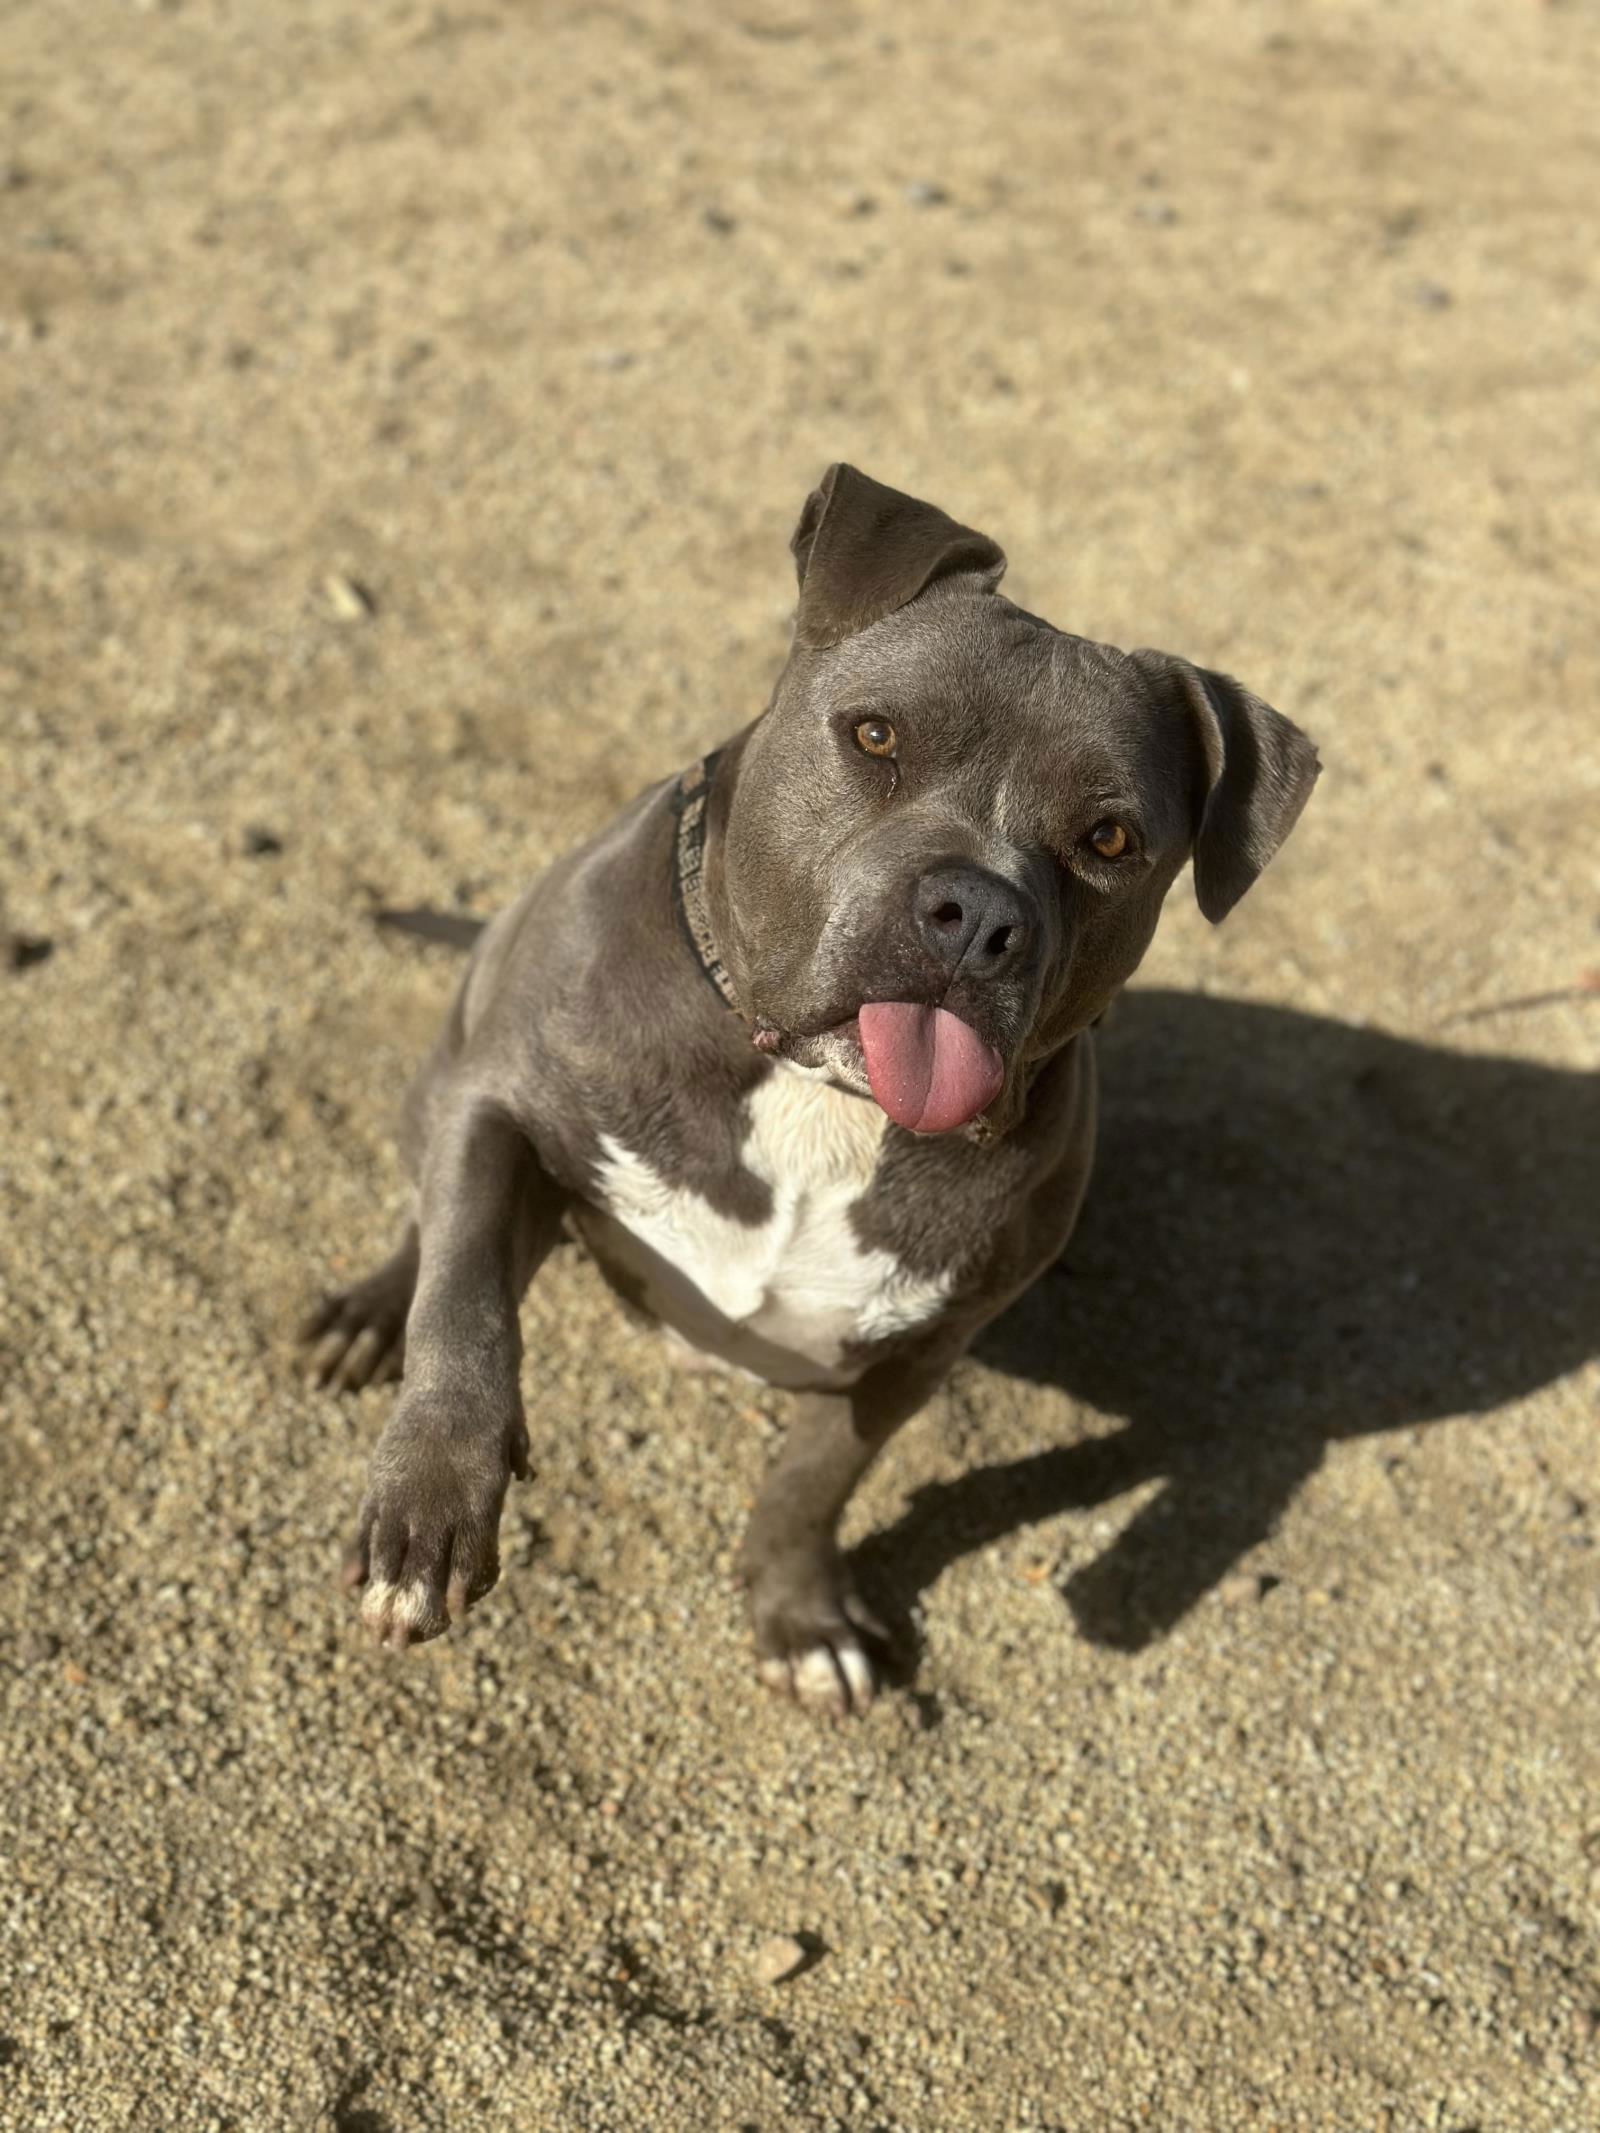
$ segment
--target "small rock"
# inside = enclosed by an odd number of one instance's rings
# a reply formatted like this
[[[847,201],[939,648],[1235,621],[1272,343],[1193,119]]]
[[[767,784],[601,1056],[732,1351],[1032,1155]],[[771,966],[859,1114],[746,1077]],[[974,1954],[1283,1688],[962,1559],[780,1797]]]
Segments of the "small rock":
[[[799,1939],[789,1935],[775,1935],[763,1941],[756,1951],[752,1964],[752,1973],[759,1984],[770,1986],[791,1981],[808,1965],[809,1957],[808,1950]]]
[[[906,199],[914,206],[933,207],[947,204],[950,196],[947,190],[939,184],[927,181],[917,180],[907,184],[904,189]]]
[[[1413,301],[1425,309],[1438,311],[1450,308],[1454,301],[1452,292],[1443,285],[1429,281],[1417,283],[1412,291]]]
[[[41,963],[52,955],[54,944],[49,938],[16,933],[8,933],[0,926],[0,967],[20,971]]]
[[[718,235],[727,235],[733,233],[738,227],[737,218],[721,208],[711,206],[704,210],[701,218],[705,228]]]
[[[261,825],[248,825],[243,833],[242,847],[245,855],[251,857],[274,856],[281,854],[284,849],[282,839],[275,833]]]
[[[1224,1605],[1237,1606],[1264,1599],[1281,1581],[1274,1576],[1240,1570],[1222,1579],[1217,1588],[1218,1597]]]
[[[342,572],[330,572],[323,578],[322,591],[328,605],[339,620],[353,622],[369,619],[376,613],[377,603],[371,591],[358,580]]]

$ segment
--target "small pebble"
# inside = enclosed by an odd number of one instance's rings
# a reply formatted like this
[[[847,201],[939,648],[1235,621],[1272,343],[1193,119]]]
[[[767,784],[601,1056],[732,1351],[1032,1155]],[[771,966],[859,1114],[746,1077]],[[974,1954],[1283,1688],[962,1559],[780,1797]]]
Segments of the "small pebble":
[[[1264,1599],[1279,1581],[1255,1572],[1240,1571],[1231,1574],[1220,1581],[1217,1590],[1218,1597],[1224,1605],[1235,1606]]]
[[[369,589],[356,579],[342,572],[330,572],[324,577],[322,585],[323,595],[335,616],[341,621],[354,622],[368,619],[375,614],[377,603]]]
[[[7,932],[0,928],[0,966],[18,971],[32,967],[48,959],[53,952],[54,943],[48,938]]]
[[[808,1957],[807,1950],[797,1938],[787,1935],[776,1935],[764,1940],[756,1951],[752,1965],[752,1973],[759,1984],[770,1986],[791,1981],[807,1965]]]

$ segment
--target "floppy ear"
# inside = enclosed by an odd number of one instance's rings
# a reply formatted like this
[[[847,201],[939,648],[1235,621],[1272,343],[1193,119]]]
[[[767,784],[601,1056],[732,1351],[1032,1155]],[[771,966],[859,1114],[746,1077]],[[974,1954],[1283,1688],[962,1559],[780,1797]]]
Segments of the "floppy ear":
[[[817,647],[835,644],[912,601],[936,579],[958,572],[976,573],[983,581],[981,590],[993,591],[1006,567],[1006,557],[993,540],[957,523],[938,509],[878,483],[845,463],[832,465],[805,503],[791,542],[801,589],[795,634],[802,642]]]
[[[1132,655],[1184,709],[1197,736],[1205,768],[1204,789],[1198,807],[1192,864],[1198,901],[1204,916],[1214,924],[1222,919],[1253,883],[1288,836],[1307,801],[1321,768],[1314,745],[1296,726],[1229,676],[1198,668],[1171,655],[1145,650]]]

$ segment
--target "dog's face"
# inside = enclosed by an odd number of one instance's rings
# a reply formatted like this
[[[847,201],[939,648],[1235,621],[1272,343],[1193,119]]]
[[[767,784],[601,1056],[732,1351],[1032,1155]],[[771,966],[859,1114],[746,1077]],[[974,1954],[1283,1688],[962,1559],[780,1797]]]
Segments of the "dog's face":
[[[1292,827],[1317,773],[1314,749],[1293,725],[1230,681],[1157,653],[1126,654],[1057,631],[994,593],[1005,559],[991,541],[841,465],[808,500],[794,539],[801,592],[794,648],[769,710],[748,736],[721,835],[716,896],[723,955],[765,1044],[878,1100],[897,1122],[920,1131],[951,1131],[982,1115],[1000,1131],[1019,1114],[1028,1070],[1102,1013],[1146,951],[1168,886],[1192,854],[1201,907],[1215,920],[1237,901]]]

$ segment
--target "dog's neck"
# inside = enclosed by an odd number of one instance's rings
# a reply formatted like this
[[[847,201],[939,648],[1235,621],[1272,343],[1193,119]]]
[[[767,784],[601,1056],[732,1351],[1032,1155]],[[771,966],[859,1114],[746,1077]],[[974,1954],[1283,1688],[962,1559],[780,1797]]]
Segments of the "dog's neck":
[[[707,815],[714,778],[722,752],[718,749],[683,771],[671,799],[676,819],[673,855],[673,900],[681,926],[703,974],[731,1010],[743,1016],[735,989],[718,949],[705,878]]]

